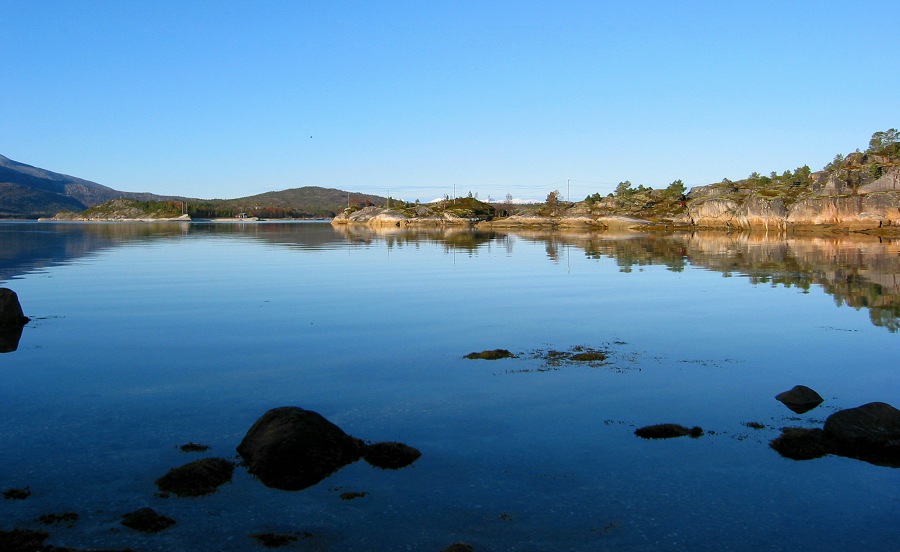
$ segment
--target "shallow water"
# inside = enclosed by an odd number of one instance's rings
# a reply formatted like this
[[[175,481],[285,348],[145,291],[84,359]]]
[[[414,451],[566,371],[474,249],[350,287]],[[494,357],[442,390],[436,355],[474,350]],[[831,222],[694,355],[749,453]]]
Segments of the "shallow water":
[[[837,456],[802,462],[784,459],[767,446],[783,426],[817,426],[834,410],[879,400],[899,406],[900,242],[867,237],[799,238],[728,235],[617,236],[579,233],[380,232],[338,229],[322,223],[202,224],[78,224],[2,223],[0,227],[0,285],[15,290],[30,318],[15,351],[0,355],[0,489],[30,486],[30,499],[0,501],[0,528],[47,529],[54,545],[158,550],[262,550],[248,535],[265,532],[302,534],[287,550],[439,550],[454,542],[469,542],[478,550],[733,550],[894,549],[900,540],[900,471]],[[154,481],[169,469],[204,456],[232,457],[247,428],[268,409],[288,404],[317,411],[354,436],[371,441],[402,441],[423,451],[411,467],[387,472],[359,462],[298,493],[268,489],[239,467],[233,481],[211,496],[189,499],[157,497]],[[147,505],[179,522],[157,535],[142,535],[119,525],[121,514]],[[648,442],[634,436],[634,428],[663,421],[704,427],[705,436]],[[822,406],[798,417],[773,398],[796,384],[811,386],[826,399]],[[547,351],[570,351],[579,345],[607,351],[609,359],[603,366],[547,363]],[[495,361],[463,359],[470,352],[503,347],[519,357]],[[79,512],[73,526],[42,526],[39,515]],[[182,454],[176,446],[192,441],[212,446],[207,453]],[[340,500],[343,491],[368,492],[362,499]],[[749,421],[764,423],[767,429],[748,429]]]

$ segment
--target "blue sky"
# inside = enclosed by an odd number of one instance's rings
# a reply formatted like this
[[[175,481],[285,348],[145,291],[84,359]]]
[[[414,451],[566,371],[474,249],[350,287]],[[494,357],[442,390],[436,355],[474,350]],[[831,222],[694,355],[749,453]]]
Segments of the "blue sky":
[[[3,80],[0,89],[0,154],[25,163],[91,180],[117,189],[210,198],[233,198],[308,184],[426,201],[448,194],[478,193],[480,198],[543,198],[555,188],[577,200],[593,192],[609,193],[620,180],[659,188],[681,178],[689,187],[807,165],[818,171],[837,154],[865,148],[872,132],[900,126],[899,1],[602,2],[514,2],[92,1],[0,0],[5,29],[0,35]]]

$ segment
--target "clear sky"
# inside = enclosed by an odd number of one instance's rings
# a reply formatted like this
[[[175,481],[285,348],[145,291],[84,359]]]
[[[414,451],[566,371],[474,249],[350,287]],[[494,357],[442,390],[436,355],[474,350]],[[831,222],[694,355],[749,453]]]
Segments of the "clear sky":
[[[310,184],[424,201],[450,194],[478,193],[480,198],[543,198],[555,188],[575,200],[594,192],[609,193],[620,180],[659,188],[681,178],[689,187],[807,165],[818,171],[837,154],[866,148],[872,132],[900,126],[900,1],[882,1],[525,1],[188,1],[0,0],[3,28],[0,38],[0,153],[21,162],[99,182],[119,190],[227,199]]]

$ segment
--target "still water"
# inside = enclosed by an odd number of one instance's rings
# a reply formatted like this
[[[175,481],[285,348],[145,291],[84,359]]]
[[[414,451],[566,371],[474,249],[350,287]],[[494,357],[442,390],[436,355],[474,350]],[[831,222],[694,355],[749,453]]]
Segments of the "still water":
[[[0,285],[16,291],[30,322],[13,351],[0,355],[0,489],[30,487],[30,499],[0,501],[0,531],[17,527],[48,530],[52,545],[145,550],[263,550],[250,534],[273,533],[299,536],[283,550],[440,550],[455,542],[468,542],[477,550],[896,550],[900,541],[900,470],[835,456],[800,462],[782,458],[767,445],[786,426],[816,427],[833,411],[880,400],[900,407],[900,242],[868,237],[795,238],[731,235],[619,235],[580,233],[377,232],[318,223],[220,225],[2,223],[0,227]],[[171,468],[205,456],[235,459],[235,449],[251,424],[269,408],[288,405],[315,410],[352,435],[368,441],[403,441],[423,454],[411,467],[387,472],[357,461],[311,488],[295,492],[269,489],[241,469],[215,494],[198,498],[160,498],[154,481]],[[177,520],[177,526],[147,536],[119,525],[121,516],[145,505]],[[636,427],[666,422],[703,427],[700,439],[643,440],[633,435]],[[798,383],[816,389],[826,402],[798,416],[773,398]],[[549,351],[572,351],[581,346],[608,353],[603,365],[548,362]],[[518,358],[489,361],[463,359],[467,353],[496,348],[510,349]],[[39,515],[78,512],[75,523],[44,526]],[[211,446],[206,453],[183,453],[176,447],[191,441]],[[353,500],[342,500],[343,492],[367,493]]]

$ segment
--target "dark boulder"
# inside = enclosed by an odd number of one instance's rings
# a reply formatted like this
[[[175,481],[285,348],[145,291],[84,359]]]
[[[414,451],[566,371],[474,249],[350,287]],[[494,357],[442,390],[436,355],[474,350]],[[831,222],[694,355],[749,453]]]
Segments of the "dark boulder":
[[[795,460],[807,460],[829,455],[829,446],[821,429],[812,429],[793,427],[782,428],[782,434],[770,442],[770,447],[784,457]]]
[[[407,466],[411,464],[421,456],[421,451],[402,443],[392,442],[382,442],[367,446],[362,457],[372,466],[384,469],[399,469]]]
[[[157,480],[156,484],[162,492],[175,494],[181,497],[203,496],[215,492],[219,486],[231,480],[234,468],[232,462],[219,458],[204,458],[173,469]]]
[[[801,385],[797,385],[791,389],[776,395],[776,399],[784,404],[795,413],[802,414],[811,410],[819,405],[823,402],[823,398],[815,391],[808,387]]]
[[[250,473],[254,475],[266,486],[286,490],[299,490],[312,486],[342,467],[359,459],[366,447],[362,441],[351,436],[317,413],[296,407],[281,407],[270,410],[254,423],[236,450],[244,460]]]
[[[638,436],[647,439],[663,439],[689,436],[692,438],[698,438],[703,435],[703,430],[698,425],[690,428],[677,424],[665,423],[638,428],[634,433]]]
[[[145,533],[157,533],[175,524],[175,520],[166,516],[161,515],[149,507],[145,507],[122,516],[121,524],[132,529]]]
[[[10,289],[6,288],[0,288],[0,353],[6,353],[16,351],[21,337],[24,325],[28,323],[30,319],[24,315],[16,293]]]
[[[824,434],[831,444],[832,451],[837,454],[863,460],[875,464],[900,468],[900,411],[887,403],[873,402],[858,407],[835,412],[826,419],[824,426]]]
[[[20,328],[31,320],[24,315],[16,293],[10,289],[6,288],[0,288],[0,328],[5,329]]]

